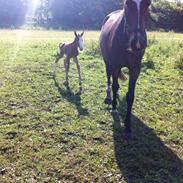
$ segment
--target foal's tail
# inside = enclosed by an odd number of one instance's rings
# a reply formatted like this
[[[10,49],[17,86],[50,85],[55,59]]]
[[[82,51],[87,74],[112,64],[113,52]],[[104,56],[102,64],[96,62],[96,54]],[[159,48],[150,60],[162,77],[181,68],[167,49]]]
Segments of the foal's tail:
[[[127,75],[124,74],[122,70],[121,70],[118,77],[119,77],[120,80],[127,80],[128,79]]]
[[[59,45],[60,53],[60,57],[63,57],[64,53],[64,50],[63,49],[65,45],[65,43],[60,43]]]

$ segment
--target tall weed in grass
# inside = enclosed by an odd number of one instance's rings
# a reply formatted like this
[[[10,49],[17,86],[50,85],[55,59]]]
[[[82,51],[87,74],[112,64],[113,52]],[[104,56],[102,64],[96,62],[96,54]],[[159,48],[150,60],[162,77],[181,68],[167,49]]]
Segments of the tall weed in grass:
[[[86,44],[85,52],[83,52],[87,55],[96,56],[101,56],[100,47],[99,46],[99,42],[95,40],[91,40],[93,41],[88,41]]]
[[[180,73],[183,74],[183,41],[178,44],[179,50],[176,50],[174,54],[175,54],[176,57],[175,68],[180,70]]]

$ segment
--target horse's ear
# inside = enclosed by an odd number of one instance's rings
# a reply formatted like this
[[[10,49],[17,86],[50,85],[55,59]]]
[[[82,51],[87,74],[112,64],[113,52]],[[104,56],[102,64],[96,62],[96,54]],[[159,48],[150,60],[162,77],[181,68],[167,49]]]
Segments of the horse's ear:
[[[76,31],[74,31],[74,34],[77,38],[77,34]]]
[[[84,34],[84,30],[81,34],[82,37]]]

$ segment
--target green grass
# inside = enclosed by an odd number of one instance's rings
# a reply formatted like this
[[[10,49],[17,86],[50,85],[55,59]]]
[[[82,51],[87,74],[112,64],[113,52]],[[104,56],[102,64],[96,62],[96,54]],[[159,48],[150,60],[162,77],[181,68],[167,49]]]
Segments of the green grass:
[[[52,67],[57,51],[57,43],[72,40],[73,32],[5,30],[0,32],[0,151],[0,182],[86,182],[159,183],[182,183],[183,177],[183,72],[183,34],[167,33],[149,33],[149,46],[143,59],[142,70],[136,89],[136,97],[133,108],[132,126],[135,138],[130,142],[124,141],[123,135],[124,127],[123,123],[126,109],[125,98],[128,82],[120,82],[120,96],[118,108],[120,115],[119,119],[113,118],[109,112],[110,107],[104,105],[103,101],[105,96],[106,81],[105,74],[105,66],[99,54],[97,41],[100,32],[86,32],[85,36],[86,44],[86,51],[79,56],[83,80],[84,94],[76,95],[78,88],[78,78],[75,64],[71,62],[70,75],[70,89],[64,86],[65,77],[62,60],[55,79],[51,75]]]

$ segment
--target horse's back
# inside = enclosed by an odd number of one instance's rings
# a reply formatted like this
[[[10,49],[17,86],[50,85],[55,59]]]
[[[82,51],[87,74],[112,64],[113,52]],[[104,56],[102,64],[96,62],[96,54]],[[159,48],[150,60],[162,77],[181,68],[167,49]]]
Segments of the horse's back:
[[[118,10],[109,14],[104,20],[104,22],[101,30],[100,39],[100,45],[102,54],[104,58],[104,60],[105,62],[108,58],[113,45],[114,37],[117,34],[115,33],[118,28],[123,16],[123,10]]]

